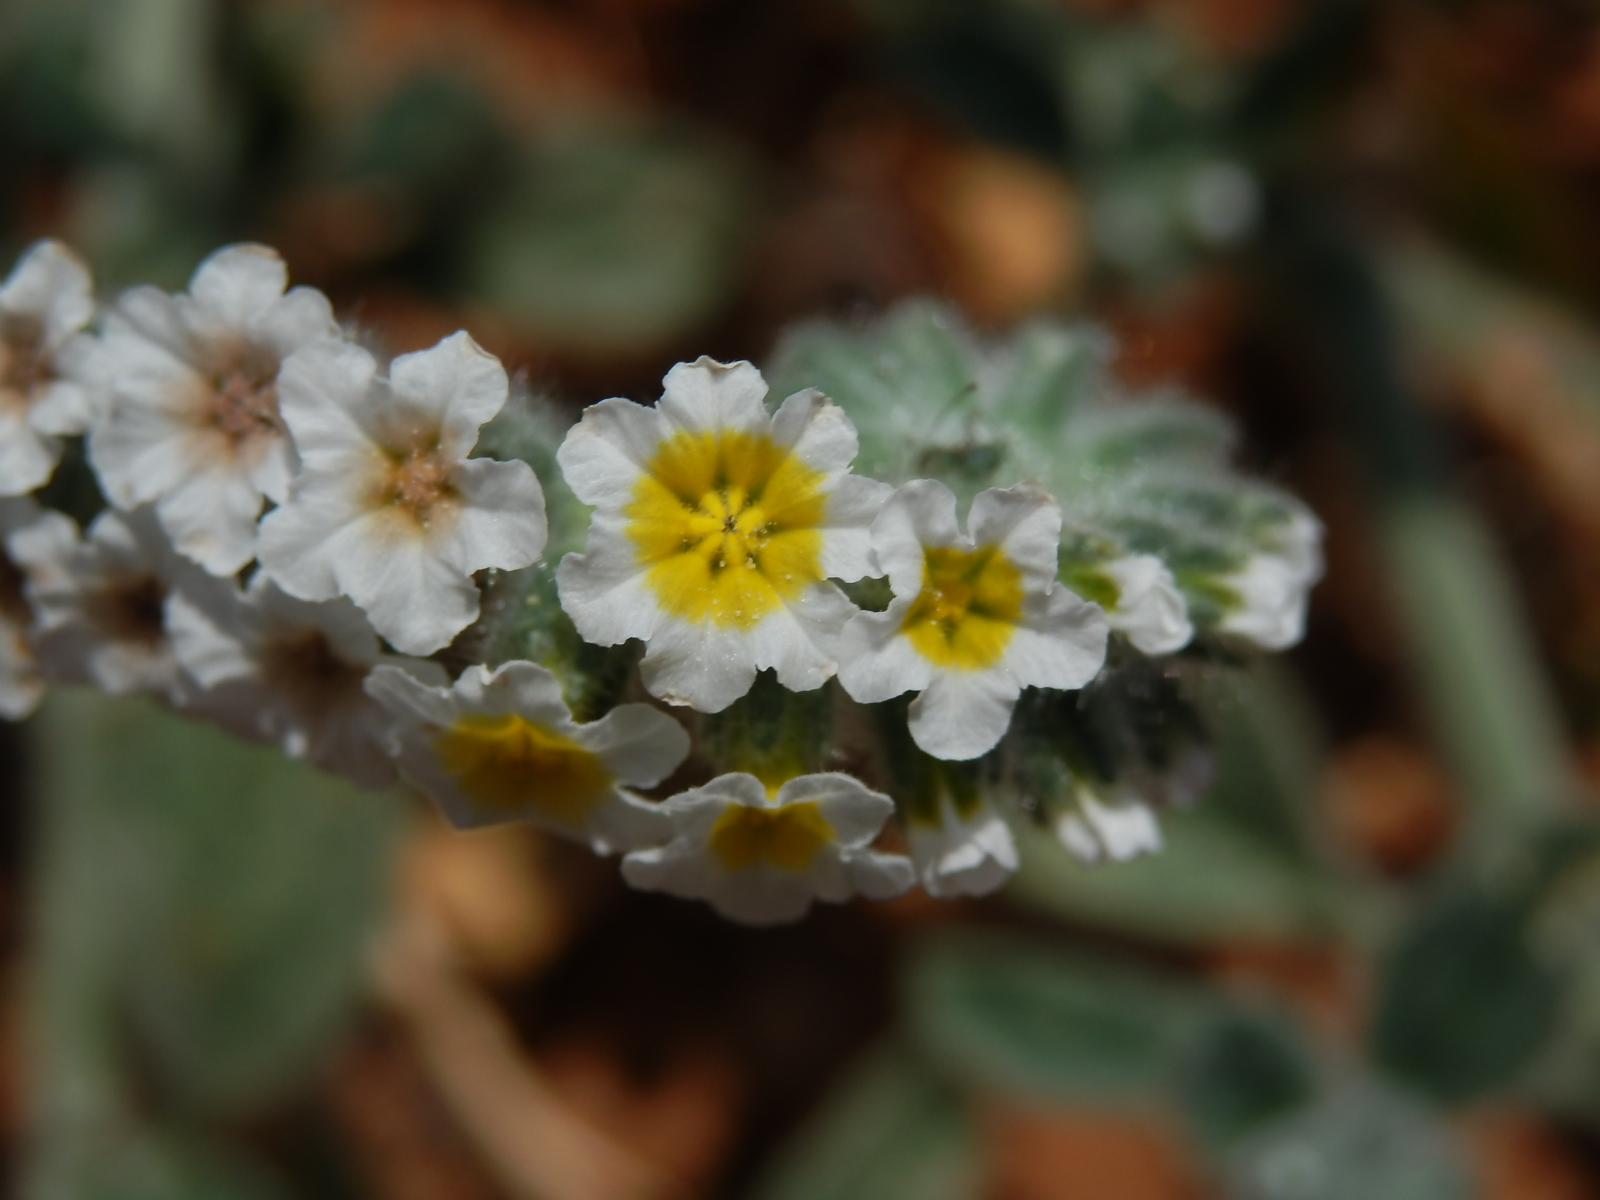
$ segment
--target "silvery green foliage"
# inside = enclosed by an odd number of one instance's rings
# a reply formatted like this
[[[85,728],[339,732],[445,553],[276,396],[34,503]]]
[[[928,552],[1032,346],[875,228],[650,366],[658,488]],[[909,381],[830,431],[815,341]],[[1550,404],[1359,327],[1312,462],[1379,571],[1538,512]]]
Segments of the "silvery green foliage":
[[[1108,369],[1114,343],[1100,327],[1040,319],[1001,339],[981,338],[946,306],[911,300],[872,325],[805,324],[783,338],[770,371],[777,394],[799,386],[817,386],[850,412],[862,436],[861,469],[897,483],[918,475],[935,475],[966,496],[992,484],[1034,479],[1056,496],[1064,512],[1062,555],[1064,576],[1094,599],[1095,580],[1071,578],[1072,567],[1108,562],[1136,553],[1160,557],[1178,581],[1197,625],[1215,627],[1248,602],[1233,581],[1258,556],[1310,560],[1298,565],[1309,583],[1321,567],[1314,545],[1302,556],[1296,548],[1315,537],[1315,520],[1300,502],[1277,488],[1242,475],[1229,464],[1235,437],[1228,419],[1168,388],[1134,395],[1117,384]]]

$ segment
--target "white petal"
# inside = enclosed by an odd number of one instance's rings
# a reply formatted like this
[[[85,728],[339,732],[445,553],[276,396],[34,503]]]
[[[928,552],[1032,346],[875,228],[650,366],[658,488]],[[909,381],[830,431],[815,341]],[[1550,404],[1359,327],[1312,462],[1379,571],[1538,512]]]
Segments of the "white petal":
[[[1019,685],[1071,690],[1085,686],[1098,674],[1104,663],[1109,627],[1104,611],[1061,586],[1056,586],[1045,596],[1026,596],[1023,620],[1015,626],[1002,658],[1005,669]]]
[[[600,757],[607,769],[621,784],[647,788],[657,785],[680,766],[689,753],[690,743],[688,734],[676,720],[646,704],[622,704],[598,720],[580,727],[578,741]]]
[[[955,497],[948,487],[936,480],[920,479],[902,485],[888,498],[871,528],[872,546],[880,569],[887,573],[895,596],[915,596],[921,589],[924,574],[925,548],[964,545],[957,522]]]
[[[910,691],[919,691],[927,687],[933,678],[933,666],[899,632],[914,598],[905,597],[895,601],[886,612],[861,612],[852,618],[842,635],[839,653],[839,679],[846,692],[859,703],[877,703]]]
[[[640,665],[643,683],[649,693],[672,704],[687,705],[706,713],[720,712],[746,693],[753,682],[757,671],[748,638],[738,630],[665,618],[648,643],[647,653]]]
[[[828,494],[826,524],[823,529],[822,570],[825,576],[849,582],[881,573],[872,549],[871,527],[893,489],[887,484],[863,476],[847,475],[838,480]]]
[[[535,562],[545,546],[547,531],[543,493],[531,467],[526,462],[470,459],[458,465],[453,481],[464,502],[448,550],[453,563],[464,573],[491,568],[514,571]]]
[[[465,457],[476,442],[480,427],[503,409],[508,393],[508,379],[500,361],[479,346],[465,331],[448,336],[431,348],[397,357],[390,365],[389,380],[395,397],[417,411],[427,414],[438,422],[446,452]]]
[[[585,640],[600,645],[614,645],[634,637],[650,641],[665,621],[646,577],[625,534],[612,528],[614,523],[597,516],[591,525],[586,554],[567,554],[557,568],[558,595],[563,608]]]
[[[824,772],[794,777],[779,787],[775,800],[779,806],[805,802],[816,803],[821,814],[833,829],[840,845],[852,848],[862,847],[875,838],[894,811],[893,800],[870,789],[853,776],[838,772]]]
[[[469,666],[457,681],[453,689],[463,702],[462,710],[496,714],[515,713],[564,733],[569,733],[576,728],[563,695],[560,680],[549,668],[525,660],[511,660],[493,669],[481,664]]]
[[[841,857],[846,879],[852,890],[871,900],[886,900],[900,895],[909,889],[915,879],[914,865],[903,855],[882,853],[866,849],[846,851]]]
[[[1143,854],[1160,851],[1163,844],[1160,826],[1152,810],[1136,798],[1125,798],[1113,803],[1102,803],[1086,792],[1079,800],[1085,817],[1093,829],[1107,857],[1113,861],[1125,861]]]
[[[835,674],[837,666],[835,654],[845,624],[857,610],[833,584],[823,583],[809,587],[792,603],[775,610],[744,635],[750,658],[758,669],[774,668],[779,684],[792,691],[807,691],[819,687]]]
[[[240,596],[231,585],[219,580],[208,580],[214,587],[185,587],[168,594],[165,611],[166,628],[179,664],[204,687],[212,688],[227,680],[249,677],[257,673],[252,635],[241,625]]]
[[[479,615],[479,593],[473,581],[434,554],[406,516],[381,511],[347,525],[325,544],[340,594],[347,595],[365,611],[377,632],[403,653],[425,656],[445,647]]]
[[[911,854],[924,890],[931,896],[986,895],[1002,886],[1017,869],[1018,855],[1010,827],[986,802],[967,819],[957,813],[947,796],[940,799],[940,823],[933,824],[913,819],[906,828]]]
[[[39,433],[58,436],[80,435],[88,429],[95,415],[94,403],[87,389],[79,383],[64,379],[59,379],[43,388],[35,394],[28,411],[28,423]]]
[[[35,243],[22,255],[0,288],[0,312],[30,315],[42,324],[46,349],[52,351],[60,347],[68,337],[88,324],[94,313],[92,282],[87,268],[77,254],[60,241],[44,240]]]
[[[255,556],[256,524],[262,509],[262,496],[248,478],[240,476],[225,459],[175,485],[157,501],[156,510],[179,552],[201,565],[214,576],[233,576]]]
[[[1037,486],[1026,483],[1003,489],[988,489],[974,498],[969,515],[969,529],[974,545],[999,545],[1007,559],[1022,572],[1027,587],[1045,586],[1055,578],[1062,520],[1061,511],[1053,497]]]
[[[189,294],[203,309],[210,320],[227,329],[243,332],[252,319],[281,297],[288,283],[287,267],[276,251],[267,246],[245,243],[218,249],[200,264],[190,281]]]
[[[1246,638],[1268,650],[1283,650],[1296,643],[1303,637],[1309,584],[1299,565],[1275,556],[1253,554],[1240,572],[1221,581],[1240,597],[1240,606],[1226,613],[1218,625],[1219,630]]]
[[[268,348],[282,361],[302,346],[316,339],[335,337],[339,331],[331,306],[326,296],[318,290],[304,286],[294,288],[271,303],[248,323],[248,333],[252,340]]]
[[[1193,626],[1188,616],[1186,602],[1171,573],[1160,559],[1152,555],[1132,555],[1101,564],[1099,569],[1115,581],[1120,592],[1116,605],[1108,616],[1112,628],[1122,632],[1137,649],[1148,655],[1165,655],[1181,650],[1193,637]]]
[[[61,452],[60,442],[54,438],[41,435],[28,423],[24,411],[0,410],[0,496],[20,496],[32,492],[47,482],[53,473]]]
[[[586,409],[577,425],[568,433],[556,455],[566,481],[576,497],[585,504],[618,509],[630,502],[641,474],[646,471],[662,440],[671,435],[670,423],[657,411],[617,398],[605,400]]]
[[[341,592],[335,564],[340,548],[338,534],[364,517],[347,493],[348,484],[338,479],[301,479],[289,503],[266,514],[258,526],[257,552],[262,567],[287,594],[310,601],[330,600]]]
[[[847,470],[860,449],[857,431],[843,410],[814,389],[805,389],[786,398],[772,418],[772,438],[779,445],[788,446],[794,456],[814,470],[829,475]]]
[[[376,365],[371,355],[357,345],[333,340],[311,342],[288,358],[280,369],[277,386],[281,415],[291,432],[298,455],[306,469],[343,469],[347,456],[369,450],[373,440],[363,419],[372,403],[368,398],[376,376]]]
[[[914,741],[926,753],[945,760],[965,760],[979,757],[993,748],[1005,734],[1019,693],[1018,685],[1000,671],[937,672],[929,685],[910,705],[908,725]]]
[[[450,688],[428,685],[406,671],[392,665],[380,665],[373,668],[363,683],[366,693],[397,716],[410,722],[442,728],[450,724],[460,712],[459,705],[452,702]]]
[[[687,430],[733,430],[762,434],[770,430],[770,419],[764,404],[767,386],[760,373],[751,363],[742,361],[726,365],[704,356],[692,363],[678,363],[663,379],[664,389],[658,408],[674,425]]]

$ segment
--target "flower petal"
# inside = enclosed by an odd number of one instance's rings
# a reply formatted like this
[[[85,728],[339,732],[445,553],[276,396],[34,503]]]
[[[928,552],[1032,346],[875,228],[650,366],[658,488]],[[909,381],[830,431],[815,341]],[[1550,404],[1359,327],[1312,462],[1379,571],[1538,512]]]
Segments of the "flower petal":
[[[926,753],[945,760],[965,760],[979,757],[995,747],[1007,731],[1020,688],[1001,671],[940,672],[909,706],[909,728],[915,743]]]
[[[752,433],[768,433],[771,420],[764,404],[767,386],[759,371],[746,360],[725,365],[704,355],[693,363],[679,363],[668,372],[663,381],[664,389],[658,408],[674,425],[687,430],[735,430]]]

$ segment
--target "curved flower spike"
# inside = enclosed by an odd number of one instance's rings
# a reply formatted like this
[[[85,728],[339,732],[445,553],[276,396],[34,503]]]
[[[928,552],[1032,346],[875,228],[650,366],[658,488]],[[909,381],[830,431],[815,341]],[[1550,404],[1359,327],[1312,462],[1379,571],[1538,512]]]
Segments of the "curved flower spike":
[[[367,692],[403,722],[394,751],[402,768],[438,802],[451,822],[461,829],[525,818],[606,854],[660,841],[668,832],[660,806],[634,797],[626,788],[654,786],[676,769],[688,754],[689,736],[674,719],[645,704],[621,704],[596,722],[574,723],[554,673],[528,661],[512,661],[492,670],[480,665],[469,667],[451,687],[430,686],[392,664],[376,666],[366,682]]]
[[[993,748],[1005,733],[1023,687],[1080,688],[1094,678],[1104,661],[1108,628],[1104,612],[1055,582],[1061,512],[1049,494],[1031,484],[985,491],[974,499],[969,516],[970,538],[957,527],[955,497],[943,483],[917,479],[898,488],[872,526],[872,546],[896,597],[885,612],[861,612],[850,621],[842,640],[840,682],[858,703],[876,703],[908,691],[921,692],[910,708],[909,732],[923,752],[947,760],[973,759]]]
[[[50,478],[61,455],[60,436],[83,433],[93,416],[90,398],[78,377],[90,339],[81,332],[94,315],[91,275],[76,254],[57,241],[35,242],[0,286],[0,496],[18,496],[35,490]]]
[[[108,391],[106,416],[90,434],[89,456],[110,499],[124,509],[151,502],[178,550],[218,576],[234,575],[255,555],[257,524],[265,498],[281,503],[287,495],[295,460],[279,407],[277,384],[281,363],[299,347],[339,333],[329,303],[320,291],[305,287],[289,289],[285,262],[268,246],[244,244],[221,248],[199,264],[185,294],[173,296],[147,285],[127,291],[107,315],[92,374]]]
[[[821,773],[795,777],[772,789],[747,773],[729,773],[671,798],[659,807],[671,826],[671,840],[655,848],[633,851],[622,862],[622,875],[633,887],[708,901],[721,916],[749,925],[769,925],[799,920],[816,899],[839,903],[857,894],[881,900],[903,893],[913,881],[912,865],[902,856],[878,853],[867,848],[894,810],[893,801],[843,773]]]
[[[479,614],[479,594],[471,574],[484,568],[519,569],[537,560],[547,536],[543,490],[525,462],[469,458],[481,426],[499,412],[508,397],[508,380],[500,362],[460,332],[431,348],[394,359],[388,379],[380,378],[372,356],[356,345],[334,341],[309,345],[285,364],[279,383],[283,416],[294,436],[303,466],[287,502],[261,522],[260,563],[287,594],[310,601],[346,595],[365,611],[378,633],[406,654],[427,655],[444,647]]]
[[[589,408],[561,446],[557,459],[577,498],[596,507],[584,555],[567,555],[557,574],[562,604],[585,639],[606,646],[637,637],[648,645],[641,672],[648,691],[670,702],[716,713],[746,693],[759,669],[774,668],[780,684],[795,691],[817,688],[836,672],[836,637],[856,609],[828,579],[857,580],[871,572],[868,526],[890,490],[886,485],[848,473],[857,449],[856,431],[842,411],[813,390],[795,393],[769,416],[761,374],[747,362],[726,365],[704,358],[672,369],[654,409],[613,398]]]

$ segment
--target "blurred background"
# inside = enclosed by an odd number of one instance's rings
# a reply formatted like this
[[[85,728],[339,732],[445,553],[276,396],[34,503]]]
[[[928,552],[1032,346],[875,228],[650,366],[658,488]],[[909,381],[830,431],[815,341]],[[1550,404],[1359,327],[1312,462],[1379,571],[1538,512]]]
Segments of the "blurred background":
[[[789,321],[870,316],[911,294],[947,297],[988,330],[1045,312],[1105,322],[1119,338],[1116,373],[1135,387],[1181,386],[1240,421],[1245,464],[1304,496],[1327,522],[1329,562],[1303,645],[1276,662],[1242,663],[1217,712],[1218,782],[1202,805],[1166,815],[1167,851],[1131,864],[1083,868],[1041,834],[1009,890],[985,901],[825,907],[792,929],[744,931],[691,904],[626,891],[613,865],[520,828],[457,835],[405,796],[371,795],[142,704],[61,691],[26,725],[0,726],[1,1148],[15,1194],[49,1198],[479,1200],[729,1197],[753,1200],[1569,1200],[1600,1195],[1600,830],[1589,794],[1600,774],[1600,7],[1589,0],[8,0],[0,9],[0,261],[47,234],[80,247],[107,293],[139,280],[179,289],[204,253],[232,239],[268,241],[375,341],[405,352],[464,326],[536,389],[576,409],[609,394],[651,401],[666,367],[701,354],[762,362]]]

